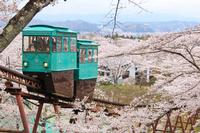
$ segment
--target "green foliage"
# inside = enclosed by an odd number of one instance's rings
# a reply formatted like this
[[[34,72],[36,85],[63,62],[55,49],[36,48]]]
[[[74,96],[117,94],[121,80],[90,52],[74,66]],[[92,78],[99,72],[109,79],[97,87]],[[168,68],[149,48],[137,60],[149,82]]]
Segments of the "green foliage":
[[[157,77],[151,76],[150,75],[149,82],[145,81],[147,80],[139,77],[137,78],[136,79],[135,85],[136,83],[136,85],[140,85],[141,87],[141,85],[146,86],[150,86],[154,84],[157,79],[155,78]]]
[[[200,132],[200,126],[199,123],[197,127],[196,126],[194,130],[196,131],[194,132]]]
[[[157,80],[156,77],[152,76],[150,76],[150,83],[149,81],[148,85],[153,85],[156,81]]]
[[[116,33],[117,34],[112,35],[114,36],[108,35],[103,36],[106,38],[112,38],[114,40],[121,38],[126,39],[131,39],[136,40],[134,39],[140,40],[144,40],[144,41],[151,37],[151,36],[147,34],[148,35],[123,35],[125,34],[120,35]]]

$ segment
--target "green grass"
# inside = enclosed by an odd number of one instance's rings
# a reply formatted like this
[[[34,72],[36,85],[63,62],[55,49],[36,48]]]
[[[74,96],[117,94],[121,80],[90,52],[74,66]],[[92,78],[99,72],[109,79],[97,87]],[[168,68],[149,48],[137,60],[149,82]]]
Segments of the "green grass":
[[[134,98],[139,97],[147,93],[149,89],[149,86],[132,85],[127,85],[129,84],[121,85],[122,84],[115,85],[110,84],[106,85],[98,85],[96,89],[99,89],[104,92],[109,99],[109,100],[114,101],[119,101],[121,103],[127,103],[127,104],[131,102]]]

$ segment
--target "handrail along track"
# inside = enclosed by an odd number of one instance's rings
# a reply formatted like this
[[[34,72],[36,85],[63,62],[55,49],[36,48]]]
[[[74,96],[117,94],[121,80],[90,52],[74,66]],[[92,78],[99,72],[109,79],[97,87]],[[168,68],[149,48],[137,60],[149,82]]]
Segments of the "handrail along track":
[[[31,88],[36,89],[42,89],[41,86],[40,81],[36,79],[25,75],[21,73],[10,69],[0,65],[0,78],[5,79],[9,81],[11,81],[19,84],[24,85]]]

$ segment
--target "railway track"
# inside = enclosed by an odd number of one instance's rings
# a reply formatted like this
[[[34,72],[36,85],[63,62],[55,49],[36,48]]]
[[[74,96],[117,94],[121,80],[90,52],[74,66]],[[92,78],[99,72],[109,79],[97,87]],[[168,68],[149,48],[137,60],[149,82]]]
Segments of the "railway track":
[[[44,102],[45,103],[53,103],[58,102],[58,104],[63,105],[60,107],[69,107],[64,105],[65,102],[67,106],[69,103],[71,108],[71,106],[73,101],[74,100],[51,94],[45,95],[47,94],[37,93],[33,93],[27,92],[29,93],[22,92],[22,90],[18,88],[13,88],[12,86],[12,82],[16,83],[20,85],[23,85],[27,87],[31,88],[35,90],[34,92],[41,92],[42,88],[42,86],[39,80],[36,79],[28,76],[16,71],[10,69],[0,65],[0,79],[6,79],[7,81],[5,84],[7,88],[6,91],[14,95],[16,94],[20,94],[25,99],[30,99]],[[90,100],[98,103],[105,104],[122,107],[125,106],[127,106],[127,104],[106,100],[106,99],[93,98]],[[60,102],[61,101],[63,102]]]

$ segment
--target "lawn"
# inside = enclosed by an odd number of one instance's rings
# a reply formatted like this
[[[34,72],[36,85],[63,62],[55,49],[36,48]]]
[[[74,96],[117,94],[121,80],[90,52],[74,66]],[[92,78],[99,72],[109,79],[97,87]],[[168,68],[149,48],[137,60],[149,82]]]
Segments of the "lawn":
[[[127,104],[131,102],[134,98],[139,97],[147,93],[149,89],[149,86],[132,85],[127,84],[123,85],[121,84],[117,85],[110,84],[106,85],[99,85],[95,88],[98,89],[99,89],[104,92],[106,96],[104,97],[106,97],[111,101],[116,101],[118,102]],[[95,96],[97,96],[96,94]]]

